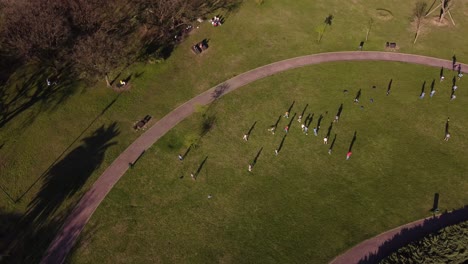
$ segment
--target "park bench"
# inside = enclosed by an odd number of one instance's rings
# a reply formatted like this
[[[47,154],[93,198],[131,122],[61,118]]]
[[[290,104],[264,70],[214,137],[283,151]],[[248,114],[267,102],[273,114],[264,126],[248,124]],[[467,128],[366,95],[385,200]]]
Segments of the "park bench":
[[[191,47],[192,51],[196,54],[200,54],[201,53],[208,48],[207,40],[203,40],[196,44]]]
[[[389,49],[397,49],[397,44],[393,42],[386,42],[386,48]]]
[[[146,125],[151,119],[152,117],[150,115],[146,115],[143,119],[137,122],[134,126],[134,128],[135,130],[144,129]]]

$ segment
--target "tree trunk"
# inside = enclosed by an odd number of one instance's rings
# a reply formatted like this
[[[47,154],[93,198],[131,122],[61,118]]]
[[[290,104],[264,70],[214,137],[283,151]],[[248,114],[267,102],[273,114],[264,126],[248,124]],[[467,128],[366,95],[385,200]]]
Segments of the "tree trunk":
[[[106,73],[105,75],[105,79],[107,87],[111,87],[111,83],[110,85],[108,74]]]

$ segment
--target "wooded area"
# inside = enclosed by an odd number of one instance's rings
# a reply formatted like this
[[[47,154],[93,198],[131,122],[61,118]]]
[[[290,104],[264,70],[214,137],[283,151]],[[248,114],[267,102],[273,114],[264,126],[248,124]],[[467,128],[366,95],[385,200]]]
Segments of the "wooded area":
[[[174,36],[180,32],[198,17],[203,17],[221,8],[231,10],[239,5],[242,0],[50,0],[38,0],[34,1],[22,0],[0,0],[0,32],[2,36],[0,43],[0,54],[5,54],[18,60],[31,61],[36,61],[59,72],[66,68],[72,68],[79,77],[102,76],[113,69],[125,66],[148,55],[162,55],[161,50],[174,45]]]

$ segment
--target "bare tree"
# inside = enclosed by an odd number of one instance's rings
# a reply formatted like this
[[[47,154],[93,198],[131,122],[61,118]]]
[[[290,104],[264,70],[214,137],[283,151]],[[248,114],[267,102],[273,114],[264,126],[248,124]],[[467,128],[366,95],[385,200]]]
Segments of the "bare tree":
[[[440,7],[439,19],[439,23],[441,23],[447,14],[448,14],[450,18],[453,25],[455,25],[455,21],[454,21],[452,16],[450,12],[450,10],[454,5],[454,0],[439,0],[440,2],[440,4],[435,7],[435,8],[428,12],[425,16],[427,16],[429,15]]]
[[[4,44],[21,55],[28,58],[34,58],[42,60],[48,60],[57,57],[63,47],[68,45],[70,39],[72,34],[70,25],[64,13],[66,10],[61,1],[49,1],[45,0],[27,1],[23,0],[15,1],[9,1],[3,0],[3,19],[1,23]]]
[[[415,44],[417,40],[421,29],[422,23],[423,22],[427,7],[427,3],[423,1],[417,1],[415,7],[413,10],[413,19],[416,25],[416,30],[414,40],[413,44],[414,42]]]

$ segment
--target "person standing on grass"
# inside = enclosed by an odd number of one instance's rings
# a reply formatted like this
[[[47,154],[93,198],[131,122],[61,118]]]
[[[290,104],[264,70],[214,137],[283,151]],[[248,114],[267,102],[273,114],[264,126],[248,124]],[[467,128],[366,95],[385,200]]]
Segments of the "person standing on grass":
[[[275,155],[277,156],[279,153],[278,149],[275,149]]]
[[[272,126],[267,130],[270,131],[274,136],[275,132],[276,126],[272,125],[274,126]]]
[[[421,93],[419,98],[422,99],[425,97],[425,92],[423,92]]]
[[[301,128],[304,133],[305,128],[305,124],[302,124],[301,127]]]
[[[433,97],[436,91],[435,90],[431,90],[430,95],[431,99]]]
[[[252,168],[253,168],[251,164],[249,164],[248,169],[249,172],[252,172]]]
[[[305,125],[304,130],[305,135],[308,135],[308,127],[306,126]]]
[[[285,118],[289,118],[289,113],[287,110],[284,115]]]
[[[180,153],[178,156],[178,159],[181,161],[183,161],[183,157]]]
[[[302,115],[299,115],[298,120],[297,120],[300,124],[302,120]]]
[[[317,129],[318,128],[314,127],[313,130],[315,136],[318,136]]]
[[[445,136],[444,141],[449,141],[449,140],[451,136],[449,132],[446,132]]]
[[[351,150],[350,152],[349,150],[346,156],[346,160],[349,160],[352,154]]]
[[[289,128],[289,126],[285,126],[284,130],[286,134],[287,132],[288,134]]]
[[[243,140],[248,141],[248,136],[249,135],[245,134],[244,133]]]
[[[196,180],[196,179],[193,173],[190,174],[190,175],[192,179],[192,180]]]
[[[328,137],[324,137],[323,142],[325,143],[323,144],[328,144]]]

